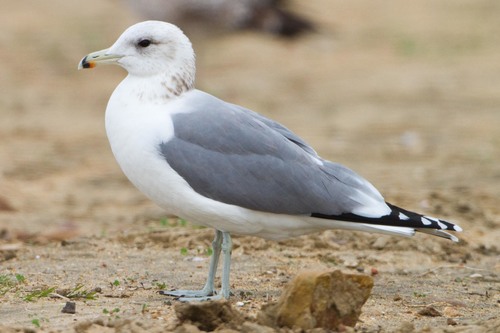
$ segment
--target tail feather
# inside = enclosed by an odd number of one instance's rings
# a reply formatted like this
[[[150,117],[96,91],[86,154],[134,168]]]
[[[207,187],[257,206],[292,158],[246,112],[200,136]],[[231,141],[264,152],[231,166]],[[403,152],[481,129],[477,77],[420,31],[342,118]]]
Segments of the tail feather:
[[[403,227],[395,227],[391,226],[379,225],[363,224],[364,228],[363,227],[363,231],[378,233],[396,236],[412,237],[415,233],[415,229],[411,228]]]
[[[416,231],[444,238],[449,239],[454,242],[458,242],[459,240],[457,237],[447,232],[440,230],[431,229],[417,228]]]

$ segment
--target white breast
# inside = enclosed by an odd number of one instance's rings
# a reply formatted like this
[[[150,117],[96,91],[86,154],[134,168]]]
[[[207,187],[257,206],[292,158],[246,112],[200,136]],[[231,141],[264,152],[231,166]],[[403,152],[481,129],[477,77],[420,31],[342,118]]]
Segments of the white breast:
[[[106,130],[113,153],[122,170],[131,182],[143,193],[169,213],[191,220],[195,223],[213,227],[215,223],[219,223],[224,220],[220,214],[222,210],[233,217],[239,215],[240,208],[220,203],[197,194],[182,177],[177,174],[170,166],[159,150],[159,145],[171,139],[174,134],[174,128],[171,116],[179,111],[189,109],[182,106],[196,91],[189,92],[182,97],[159,104],[150,102],[139,97],[134,98],[135,94],[128,90],[128,86],[121,83],[111,97],[106,110]],[[226,218],[229,222],[232,218]]]
[[[159,144],[170,140],[174,134],[173,125],[171,119],[171,108],[168,104],[155,104],[145,101],[131,93],[122,82],[116,89],[110,99],[107,107],[105,120],[106,130],[113,154],[124,173],[135,186],[149,197],[155,201],[166,196],[171,196],[170,191],[162,187],[167,183],[171,183],[176,180],[176,175],[159,153]],[[126,99],[122,95],[127,95]],[[169,197],[164,199],[168,201]]]

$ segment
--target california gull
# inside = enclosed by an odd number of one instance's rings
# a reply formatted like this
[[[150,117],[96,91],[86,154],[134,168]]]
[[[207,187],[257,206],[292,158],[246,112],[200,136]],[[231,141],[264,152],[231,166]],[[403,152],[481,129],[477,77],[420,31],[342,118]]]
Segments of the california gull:
[[[124,173],[139,190],[170,213],[216,230],[208,278],[203,289],[192,291],[187,290],[165,291],[161,293],[179,297],[183,300],[228,298],[230,294],[229,279],[231,248],[231,234],[249,235],[278,240],[328,229],[345,229],[411,237],[416,231],[458,241],[457,237],[442,230],[462,231],[460,227],[450,222],[412,212],[387,203],[377,189],[365,179],[344,166],[323,159],[302,139],[282,125],[259,114],[237,105],[228,103],[194,88],[195,74],[195,55],[189,40],[177,26],[157,21],[146,21],[129,27],[110,48],[89,54],[80,61],[79,68],[91,68],[101,64],[117,64],[128,71],[128,76],[117,86],[107,105],[105,120],[106,130],[113,153]],[[224,258],[221,291],[217,293],[214,287],[214,278],[221,252]]]

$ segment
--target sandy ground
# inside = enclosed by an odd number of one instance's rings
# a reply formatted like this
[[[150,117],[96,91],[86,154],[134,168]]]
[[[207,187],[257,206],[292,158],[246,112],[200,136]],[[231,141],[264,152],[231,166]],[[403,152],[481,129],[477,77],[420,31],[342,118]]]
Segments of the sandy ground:
[[[309,141],[322,156],[349,166],[373,182],[391,203],[454,221],[465,229],[458,244],[424,235],[409,239],[350,232],[330,231],[281,242],[234,236],[231,303],[246,302],[238,310],[253,317],[263,304],[277,299],[284,285],[300,270],[322,268],[369,274],[376,268],[375,286],[356,328],[360,332],[389,332],[411,323],[416,329],[431,332],[492,332],[499,328],[500,303],[500,214],[499,199],[500,162],[500,58],[500,2],[493,0],[458,0],[406,2],[397,0],[374,2],[369,0],[343,1],[320,0],[296,3],[296,8],[319,24],[318,33],[290,42],[251,32],[192,38],[198,55],[198,87],[227,100],[249,107],[281,122]],[[59,0],[45,1],[25,0],[5,3],[0,12],[0,58],[2,65],[0,80],[0,321],[0,331],[12,328],[70,332],[82,321],[101,317],[134,319],[150,328],[175,327],[174,302],[155,293],[159,288],[196,287],[204,284],[212,231],[171,218],[141,195],[122,175],[112,156],[104,132],[103,115],[107,99],[125,73],[117,67],[76,72],[77,63],[86,53],[110,46],[125,28],[139,20],[116,0],[78,3]],[[60,313],[66,300],[35,293],[52,288],[59,294],[75,293],[76,314]],[[432,317],[417,314],[431,304],[442,316]],[[93,300],[82,297],[93,290],[98,290]]]

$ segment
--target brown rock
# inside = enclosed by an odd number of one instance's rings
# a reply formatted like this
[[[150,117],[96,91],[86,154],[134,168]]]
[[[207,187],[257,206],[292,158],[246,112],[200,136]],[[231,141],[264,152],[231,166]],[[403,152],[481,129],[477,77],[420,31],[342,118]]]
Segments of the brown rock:
[[[229,302],[225,300],[220,301],[192,303],[184,303],[176,304],[174,309],[177,317],[181,323],[188,322],[194,325],[203,331],[212,331],[220,327],[234,328],[240,323],[244,321],[243,315],[239,312],[233,309]]]
[[[74,327],[75,332],[78,333],[82,333],[86,332],[89,327],[93,324],[91,320],[81,320],[83,321],[79,321]]]
[[[400,325],[397,329],[392,332],[395,333],[411,333],[415,332],[415,328],[413,324],[413,323],[405,321],[400,324]]]
[[[0,324],[0,332],[3,333],[17,333],[21,332],[21,329],[18,329],[20,330],[10,327],[4,326]]]
[[[436,309],[432,306],[427,306],[418,312],[418,314],[423,316],[438,317],[443,315]]]
[[[355,325],[361,313],[361,308],[370,295],[374,280],[370,276],[348,274],[344,274],[338,270],[325,272],[302,272],[288,285],[277,303],[265,307],[258,317],[259,323],[273,327],[297,327],[305,330],[315,328],[322,328],[336,330],[340,325],[351,326]]]
[[[451,317],[460,317],[461,315],[461,313],[456,309],[458,308],[448,306],[443,309],[443,315],[450,318]]]
[[[177,327],[174,332],[177,333],[199,333],[201,332],[198,328],[197,326],[190,324],[185,323],[180,326]]]
[[[273,333],[276,331],[275,330],[267,326],[260,325],[256,323],[249,322],[247,321],[242,324],[240,331],[242,333]]]

